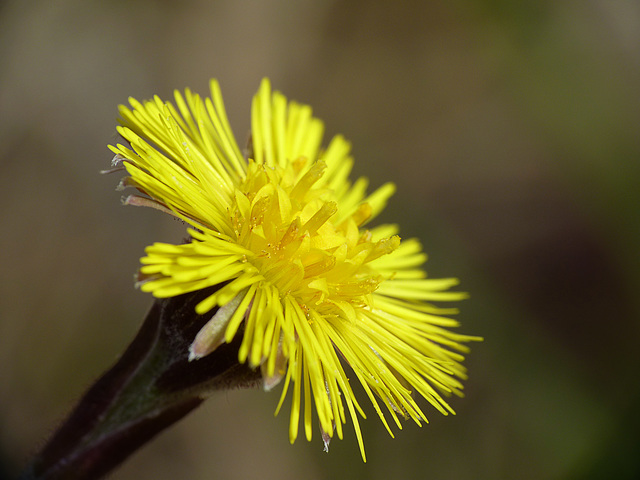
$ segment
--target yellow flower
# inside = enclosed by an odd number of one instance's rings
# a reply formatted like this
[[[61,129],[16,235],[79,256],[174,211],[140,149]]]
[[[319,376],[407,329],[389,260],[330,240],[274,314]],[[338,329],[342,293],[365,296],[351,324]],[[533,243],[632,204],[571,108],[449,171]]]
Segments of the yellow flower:
[[[358,415],[365,415],[351,387],[348,371],[358,380],[390,435],[389,417],[401,428],[400,417],[411,418],[419,425],[428,421],[412,392],[416,392],[443,414],[454,413],[442,395],[461,394],[461,380],[466,378],[462,354],[468,350],[463,342],[479,339],[449,331],[459,323],[443,316],[455,313],[455,309],[443,309],[426,302],[461,300],[466,294],[447,291],[457,279],[427,279],[421,265],[427,260],[417,239],[401,241],[395,224],[364,228],[385,206],[395,187],[389,183],[366,195],[367,180],[348,181],[353,162],[348,141],[338,135],[322,150],[323,123],[312,115],[311,107],[288,101],[280,92],[272,93],[269,81],[264,79],[252,103],[250,148],[243,156],[229,127],[218,83],[211,80],[211,98],[202,98],[186,89],[184,95],[175,91],[175,106],[158,98],[142,103],[130,98],[131,109],[121,105],[122,126],[117,131],[130,144],[113,146],[115,168],[124,166],[129,176],[122,182],[144,194],[128,196],[124,203],[151,206],[175,215],[189,224],[190,242],[179,245],[157,243],[148,247],[139,273],[140,287],[158,297],[170,297],[212,286],[220,287],[196,307],[197,313],[215,312],[191,344],[189,359],[199,359],[241,334],[239,361],[261,369],[267,390],[285,379],[277,414],[290,388],[292,392],[289,439],[296,440],[301,414],[307,440],[312,439],[312,404],[315,410],[326,446],[335,432],[340,439],[349,412],[364,460],[365,456]]]

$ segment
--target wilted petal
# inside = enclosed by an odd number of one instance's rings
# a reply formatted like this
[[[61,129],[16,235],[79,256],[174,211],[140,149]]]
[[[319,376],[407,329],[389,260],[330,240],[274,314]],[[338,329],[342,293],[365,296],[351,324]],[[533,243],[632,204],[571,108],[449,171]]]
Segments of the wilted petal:
[[[241,302],[245,295],[243,293],[237,295],[233,300],[218,309],[211,319],[198,333],[195,339],[189,348],[189,361],[197,360],[211,353],[220,345],[224,342],[225,331],[229,321]]]

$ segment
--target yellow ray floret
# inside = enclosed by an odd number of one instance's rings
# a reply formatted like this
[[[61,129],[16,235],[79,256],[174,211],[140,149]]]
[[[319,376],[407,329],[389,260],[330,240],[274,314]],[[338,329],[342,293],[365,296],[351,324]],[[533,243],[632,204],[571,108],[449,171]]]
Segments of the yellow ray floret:
[[[130,107],[121,106],[122,126],[117,130],[128,144],[110,147],[129,175],[122,184],[136,188],[143,196],[132,196],[126,203],[153,206],[181,218],[190,225],[190,242],[179,245],[159,243],[147,247],[139,275],[140,287],[158,297],[169,297],[218,285],[218,289],[195,308],[199,314],[213,311],[211,321],[201,330],[190,348],[189,359],[199,359],[242,332],[239,361],[262,370],[267,389],[284,379],[284,385],[278,409],[291,389],[290,441],[297,439],[301,417],[307,439],[312,439],[313,406],[326,443],[335,433],[342,439],[347,413],[352,420],[364,460],[364,447],[358,417],[365,415],[350,385],[350,375],[358,379],[390,435],[389,417],[401,428],[400,418],[410,418],[418,424],[428,421],[419,404],[418,395],[445,415],[453,412],[443,396],[461,393],[465,370],[461,363],[469,341],[479,339],[451,332],[457,322],[445,316],[456,312],[438,308],[427,302],[465,299],[465,294],[450,291],[456,279],[428,279],[422,267],[426,259],[418,240],[401,241],[395,225],[364,228],[385,206],[395,187],[388,183],[367,196],[367,180],[348,181],[353,161],[348,141],[336,135],[322,151],[323,123],[312,116],[311,107],[290,102],[264,79],[251,105],[252,143],[245,159],[231,132],[217,81],[211,81],[211,98],[204,99],[188,90],[175,93],[175,105],[156,99],[142,103],[130,98]]]

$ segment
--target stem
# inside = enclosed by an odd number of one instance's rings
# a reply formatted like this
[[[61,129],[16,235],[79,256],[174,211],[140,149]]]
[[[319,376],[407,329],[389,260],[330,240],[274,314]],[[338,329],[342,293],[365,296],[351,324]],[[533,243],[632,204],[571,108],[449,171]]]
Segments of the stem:
[[[166,299],[156,300],[149,311],[138,333],[118,362],[87,391],[70,415],[23,473],[22,480],[91,480],[103,477],[161,431],[179,420],[202,403],[207,393],[218,389],[253,386],[258,384],[260,374],[238,363],[238,350],[241,338],[229,344],[223,344],[211,354],[195,362],[188,362],[189,347],[198,332],[211,317],[195,314],[195,305],[213,292],[209,289]]]

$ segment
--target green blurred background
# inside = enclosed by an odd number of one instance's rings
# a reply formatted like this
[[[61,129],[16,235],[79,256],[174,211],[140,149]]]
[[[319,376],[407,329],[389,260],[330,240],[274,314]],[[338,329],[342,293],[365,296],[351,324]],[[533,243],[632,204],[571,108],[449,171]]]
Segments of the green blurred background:
[[[219,78],[232,125],[241,143],[248,133],[250,99],[264,75],[289,97],[312,105],[331,135],[341,133],[352,140],[356,163],[354,175],[369,175],[373,187],[392,179],[399,189],[381,220],[399,222],[404,237],[420,236],[430,257],[427,268],[432,277],[458,276],[472,297],[462,305],[463,332],[485,336],[485,343],[472,345],[465,399],[451,400],[458,416],[445,418],[430,410],[431,424],[420,429],[410,422],[391,440],[371,408],[363,427],[369,462],[362,464],[352,429],[325,454],[319,437],[289,446],[286,415],[272,418],[279,394],[239,390],[215,394],[202,408],[149,444],[113,475],[113,479],[523,479],[636,478],[640,473],[639,392],[640,192],[640,2],[619,0],[513,2],[508,0],[399,2],[334,1],[266,2],[15,0],[0,3],[0,426],[1,475],[13,476],[51,433],[91,381],[113,363],[136,331],[152,299],[133,288],[133,276],[144,247],[155,241],[180,241],[184,227],[157,212],[119,206],[118,177],[97,175],[112,160],[106,144],[115,141],[116,107],[130,95],[140,99],[188,87],[206,95],[208,78]]]

